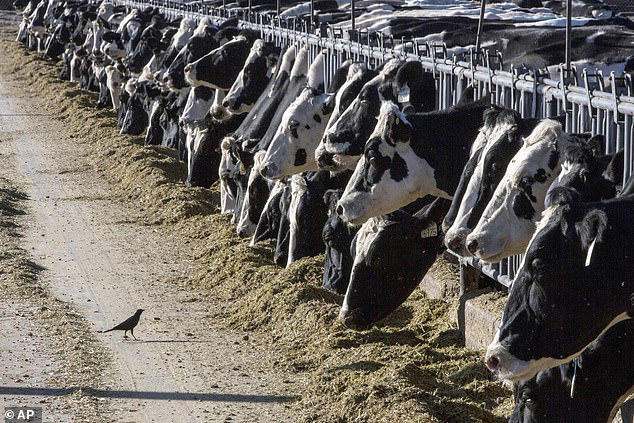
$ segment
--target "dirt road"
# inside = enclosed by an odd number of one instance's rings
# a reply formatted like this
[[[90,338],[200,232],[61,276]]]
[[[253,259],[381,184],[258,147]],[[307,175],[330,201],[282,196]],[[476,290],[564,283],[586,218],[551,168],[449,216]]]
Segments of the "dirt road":
[[[112,414],[99,416],[104,421],[164,422],[219,421],[290,421],[286,406],[295,396],[288,375],[271,373],[267,364],[270,356],[253,334],[249,336],[208,329],[209,304],[182,286],[189,273],[189,252],[172,246],[151,227],[139,221],[139,210],[133,210],[114,194],[105,179],[92,168],[81,149],[69,139],[64,127],[34,101],[26,98],[9,82],[0,76],[0,174],[27,195],[25,214],[20,219],[22,230],[21,246],[43,270],[38,277],[50,290],[51,295],[69,304],[89,323],[91,332],[83,335],[98,338],[112,360],[112,365],[97,386],[88,386],[87,395],[104,399]],[[42,399],[56,401],[68,392],[60,390],[50,369],[62,368],[66,365],[50,354],[15,357],[8,345],[23,339],[25,331],[20,325],[31,326],[28,317],[13,317],[11,311],[29,309],[26,303],[1,308],[0,329],[9,328],[0,344],[0,359],[3,363],[18,360],[11,368],[18,369],[25,364],[39,375],[28,380],[17,378],[2,382],[1,394],[5,404],[37,405]],[[130,316],[138,307],[146,310],[135,333],[140,341],[124,340],[121,333],[95,334]],[[73,418],[73,409],[61,410],[61,415],[51,420],[44,403],[44,413],[49,422]]]

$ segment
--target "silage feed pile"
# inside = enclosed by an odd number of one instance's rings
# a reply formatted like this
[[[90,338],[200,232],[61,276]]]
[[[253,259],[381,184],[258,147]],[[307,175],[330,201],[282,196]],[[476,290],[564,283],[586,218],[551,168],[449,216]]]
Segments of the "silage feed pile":
[[[228,218],[219,214],[217,189],[188,188],[184,185],[185,165],[177,160],[175,151],[157,147],[142,147],[143,137],[119,136],[114,111],[95,109],[96,94],[80,91],[76,85],[57,79],[59,65],[42,59],[10,40],[1,40],[0,45],[0,70],[5,78],[10,78],[36,101],[41,100],[53,116],[62,121],[79,148],[85,149],[102,175],[112,181],[113,190],[136,208],[146,223],[157,227],[176,248],[184,249],[193,260],[192,277],[184,286],[190,287],[209,303],[210,325],[255,332],[269,338],[272,350],[271,367],[284,367],[297,374],[302,386],[295,386],[302,398],[291,405],[301,420],[337,422],[395,421],[444,422],[504,422],[511,408],[510,392],[493,379],[482,363],[481,354],[461,348],[452,316],[453,306],[442,301],[426,299],[422,291],[417,289],[406,303],[378,327],[366,332],[354,332],[339,325],[335,320],[343,298],[320,288],[324,256],[300,260],[285,270],[272,265],[272,243],[249,248],[247,240],[238,238]],[[442,269],[439,274],[452,275]]]

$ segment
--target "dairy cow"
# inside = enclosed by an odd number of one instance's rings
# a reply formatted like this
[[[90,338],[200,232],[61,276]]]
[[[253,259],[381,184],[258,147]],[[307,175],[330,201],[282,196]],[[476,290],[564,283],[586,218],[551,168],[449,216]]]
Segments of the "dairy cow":
[[[184,71],[185,67],[204,56],[221,45],[232,39],[238,32],[237,28],[233,27],[229,27],[219,30],[213,25],[209,19],[203,19],[198,25],[191,37],[181,49],[173,60],[161,74],[158,78],[171,90],[179,90],[185,87],[187,84]]]
[[[530,135],[525,139],[521,148],[510,162],[502,179],[474,229],[466,238],[466,247],[470,253],[482,260],[494,262],[514,254],[520,254],[524,251],[539,219],[540,212],[544,210],[544,201],[547,190],[561,172],[562,152],[572,144],[584,142],[581,138],[565,133],[560,122],[550,119],[546,119],[539,123]]]
[[[338,318],[345,326],[358,330],[368,329],[375,323],[392,313],[413,291],[444,248],[442,242],[441,222],[450,204],[446,199],[437,198],[413,214],[403,209],[385,216],[374,217],[365,222],[357,233],[351,247],[354,259],[350,280]],[[420,207],[421,201],[416,201],[415,206]]]
[[[500,326],[487,350],[486,365],[501,378],[515,381],[528,380],[541,371],[564,363],[579,355],[602,333],[619,322],[634,317],[634,279],[632,274],[634,229],[628,219],[634,203],[634,197],[629,195],[604,201],[585,203],[567,203],[546,209],[530,242],[521,266],[510,289]]]
[[[226,90],[230,89],[237,76],[243,67],[255,38],[254,33],[243,29],[233,40],[229,41],[197,60],[188,64],[184,68],[184,73],[186,81],[193,87],[200,86],[206,86],[215,89]]]
[[[469,158],[472,145],[483,122],[483,112],[488,106],[488,98],[471,103],[458,105],[443,111],[409,114],[401,112],[394,103],[386,102],[382,106],[377,125],[366,145],[363,153],[337,207],[337,212],[345,221],[355,224],[363,223],[371,217],[384,215],[427,195],[450,199],[459,182],[461,172]]]
[[[478,135],[484,137],[484,146],[471,176],[470,167],[466,166],[463,172],[459,186],[464,183],[462,179],[468,179],[464,192],[459,196],[454,197],[451,207],[459,208],[454,217],[453,224],[446,230],[445,241],[447,248],[458,254],[465,256],[470,254],[465,247],[466,237],[478,222],[494,191],[502,178],[509,163],[523,144],[523,138],[529,136],[538,123],[539,119],[522,119],[518,112],[494,107],[485,111],[484,124]]]
[[[249,112],[254,106],[259,99],[275,73],[280,53],[280,48],[262,40],[256,40],[252,47],[243,67],[220,105],[216,106],[211,113],[218,119],[226,119],[232,114],[241,114]]]
[[[265,177],[275,179],[311,170],[317,170],[317,165],[313,155],[324,130],[329,116],[332,110],[324,107],[332,94],[325,93],[323,76],[324,56],[321,52],[315,59],[309,69],[307,86],[284,112],[280,123],[267,149],[260,172]],[[335,92],[340,87],[329,87]]]
[[[391,101],[410,112],[434,111],[435,95],[434,80],[432,75],[424,71],[420,62],[413,61],[405,63],[397,59],[392,59],[385,64],[378,75],[364,85],[356,98],[331,126],[327,130],[322,139],[317,160],[323,163],[322,167],[334,170],[353,169],[362,153],[366,142],[376,125],[382,101]]]
[[[341,295],[345,294],[349,281],[354,257],[352,255],[350,249],[352,241],[359,227],[346,224],[335,212],[337,203],[343,191],[343,189],[327,190],[324,196],[324,200],[328,213],[328,217],[322,231],[322,239],[325,246],[325,253],[324,272],[322,282],[322,287],[335,292]]]
[[[349,64],[346,80],[336,94],[329,102],[334,102],[332,113],[327,124],[325,133],[320,142],[315,152],[315,158],[320,169],[336,171],[338,168],[333,159],[333,154],[327,152],[325,146],[325,140],[330,128],[339,120],[340,116],[344,113],[359,94],[361,90],[367,82],[373,79],[378,74],[373,70],[369,69],[365,63],[355,63]]]
[[[631,348],[634,343],[634,320],[631,319],[617,324],[595,341],[575,360],[539,373],[533,378],[518,385],[514,393],[515,405],[508,423],[582,422],[611,423],[617,411],[627,396],[634,391],[634,356],[631,352]]]
[[[287,267],[293,262],[303,257],[314,256],[325,251],[325,246],[322,240],[323,229],[328,217],[326,205],[323,200],[324,195],[327,190],[340,188],[344,186],[349,176],[348,172],[331,175],[328,171],[301,172],[291,177],[291,201],[288,211],[290,226],[289,251],[287,261]]]

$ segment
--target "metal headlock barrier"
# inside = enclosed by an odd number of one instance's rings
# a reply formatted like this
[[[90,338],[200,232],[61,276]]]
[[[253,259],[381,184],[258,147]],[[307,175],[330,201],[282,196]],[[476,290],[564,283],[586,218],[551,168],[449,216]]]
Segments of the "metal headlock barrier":
[[[623,176],[625,182],[634,171],[634,109],[633,84],[630,76],[604,75],[599,71],[583,70],[579,72],[574,67],[566,68],[564,64],[559,65],[559,80],[551,79],[536,69],[510,67],[509,71],[503,70],[503,58],[500,53],[487,50],[475,51],[449,57],[446,45],[419,42],[405,39],[396,40],[379,32],[349,29],[349,39],[344,38],[344,30],[323,24],[316,28],[308,20],[296,18],[281,19],[274,12],[256,13],[246,9],[236,10],[212,7],[203,3],[180,3],[169,1],[141,0],[118,0],[117,3],[133,8],[156,7],[168,17],[184,16],[199,21],[207,17],[218,23],[237,17],[240,26],[260,32],[262,38],[283,47],[298,43],[309,47],[309,65],[320,52],[325,52],[324,78],[327,86],[339,66],[348,58],[366,63],[373,69],[393,58],[420,61],[425,69],[434,75],[436,83],[436,109],[443,109],[456,104],[467,86],[474,85],[474,98],[490,95],[493,103],[519,112],[522,117],[543,118],[566,114],[566,131],[573,133],[588,132],[605,135],[605,154],[624,149],[625,165]],[[508,287],[520,265],[522,255],[505,258],[499,263],[491,264],[479,261],[476,257],[459,257],[461,264],[461,291],[469,289],[465,274],[469,266]]]

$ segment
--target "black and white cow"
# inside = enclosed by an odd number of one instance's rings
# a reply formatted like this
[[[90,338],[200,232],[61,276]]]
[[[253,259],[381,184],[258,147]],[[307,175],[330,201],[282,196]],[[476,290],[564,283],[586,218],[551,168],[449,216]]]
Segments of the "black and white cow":
[[[377,125],[366,145],[363,153],[337,207],[337,212],[345,221],[355,224],[361,224],[371,217],[389,213],[427,195],[450,199],[457,187],[462,170],[469,158],[472,145],[483,123],[483,112],[488,106],[487,98],[470,103],[458,105],[446,110],[426,113],[405,114],[394,103],[386,102],[382,106]]]
[[[332,110],[325,107],[328,101],[333,94],[325,93],[323,68],[324,64],[324,56],[321,52],[309,67],[307,86],[284,112],[280,123],[267,149],[260,172],[266,178],[277,179],[306,171],[312,171],[317,170],[317,164],[314,157],[314,153],[320,140]],[[329,87],[335,92],[340,87]]]
[[[325,246],[322,240],[323,229],[328,217],[328,211],[323,199],[326,191],[343,187],[349,178],[349,173],[343,172],[334,175],[327,171],[302,172],[291,177],[291,201],[288,211],[288,216],[290,223],[289,251],[287,261],[287,267],[293,262],[303,257],[314,256],[325,251]]]
[[[195,61],[190,63],[184,67],[185,80],[193,87],[200,86],[204,86],[225,91],[229,90],[238,75],[242,69],[250,51],[251,47],[255,40],[255,35],[251,31],[243,30],[239,35]]]
[[[545,199],[545,208],[574,201],[597,201],[615,197],[623,179],[624,159],[624,150],[611,155],[601,155],[601,146],[603,142],[603,137],[597,135],[586,143],[570,145],[563,153],[562,169],[558,177],[550,186]]]
[[[256,107],[248,114],[243,123],[227,142],[223,142],[222,146],[236,144],[235,149],[250,154],[260,150],[266,150],[270,141],[276,133],[286,109],[296,99],[298,94],[303,90],[307,82],[308,58],[308,49],[304,47],[299,49],[296,53],[287,51],[283,60],[282,66],[275,79],[275,88],[280,81],[279,88],[284,89],[283,94],[275,95],[267,99],[263,99],[262,108]],[[231,168],[232,159],[228,154],[230,150],[223,148],[223,163]],[[284,61],[287,56],[293,61],[290,75],[286,73]],[[226,180],[221,178],[221,201],[224,193],[230,192],[223,185]],[[233,211],[243,205],[239,204],[225,209],[226,213],[229,209]],[[228,204],[237,199],[229,197],[223,203]],[[232,185],[238,185],[241,181],[235,180]],[[244,169],[244,175],[248,175],[249,169]],[[248,183],[248,177],[245,179],[240,178]],[[238,173],[232,172],[236,177]],[[259,117],[254,115],[263,114]]]
[[[634,320],[630,319],[617,324],[595,341],[575,360],[541,372],[534,378],[519,384],[514,391],[515,406],[508,423],[586,422],[611,423],[619,408],[627,396],[634,391],[634,355],[631,350],[634,343]]]
[[[227,94],[222,101],[221,105],[216,106],[212,111],[213,116],[218,119],[225,119],[229,117],[233,114],[243,114],[249,112],[254,106],[259,99],[275,73],[281,49],[272,43],[266,42],[262,40],[256,40],[253,45],[244,65]]]
[[[365,63],[358,63],[354,62],[349,64],[346,80],[336,94],[330,101],[334,102],[333,111],[327,124],[325,133],[315,152],[315,159],[318,163],[319,168],[325,170],[338,170],[332,159],[332,154],[328,153],[325,149],[324,139],[329,130],[346,110],[359,94],[364,85],[378,74],[373,70],[369,69]]]
[[[405,111],[412,112],[434,111],[435,95],[435,88],[433,76],[423,70],[422,64],[416,61],[404,62],[397,59],[393,59],[385,63],[378,75],[363,85],[357,97],[328,129],[321,141],[317,160],[323,163],[322,167],[333,170],[353,169],[362,154],[365,144],[376,125],[382,101],[392,101]]]
[[[466,237],[478,222],[483,212],[504,174],[509,163],[523,144],[523,138],[531,134],[535,126],[539,123],[539,119],[522,119],[519,112],[493,107],[485,111],[484,124],[478,136],[484,140],[475,140],[474,146],[480,142],[484,142],[484,146],[478,157],[478,161],[472,172],[470,166],[465,166],[459,186],[464,183],[463,179],[469,180],[462,194],[454,197],[451,208],[458,207],[453,223],[445,232],[445,244],[447,248],[458,254],[465,256],[470,254],[465,247]]]
[[[444,248],[442,242],[441,222],[450,204],[446,199],[437,198],[414,214],[400,210],[385,216],[370,218],[357,233],[351,247],[354,257],[354,262],[350,280],[338,320],[348,327],[358,330],[368,329],[375,323],[386,317],[402,304],[420,283],[422,278]]]
[[[215,121],[209,115],[205,121],[193,124],[193,132],[188,129],[186,146],[187,152],[188,174],[186,182],[189,186],[209,187],[218,179],[222,156],[221,153],[220,144],[227,135],[235,130],[242,121],[239,117],[234,118],[221,122]]]
[[[274,183],[261,176],[260,171],[260,167],[266,151],[258,151],[253,158],[253,165],[250,171],[246,190],[240,212],[240,217],[237,223],[236,230],[237,234],[241,237],[251,237],[255,232],[262,213],[265,207]]]
[[[167,69],[161,72],[163,83],[168,86],[171,90],[180,90],[188,84],[185,80],[184,67],[199,59],[218,47],[231,39],[238,32],[237,28],[233,27],[218,30],[216,26],[208,19],[202,19],[191,37],[178,53],[170,64],[166,64]]]
[[[521,266],[511,286],[500,326],[486,353],[486,366],[503,379],[514,381],[529,380],[541,371],[567,362],[581,354],[600,335],[619,322],[634,317],[634,274],[631,270],[634,263],[634,229],[630,218],[634,203],[633,195],[598,202],[582,203],[574,202],[546,209],[528,246]]]
[[[583,142],[581,138],[565,133],[560,122],[549,118],[539,123],[528,137],[524,141],[522,146],[510,162],[503,177],[478,222],[465,241],[466,247],[471,254],[484,261],[495,262],[511,255],[523,253],[534,230],[541,213],[544,209],[544,200],[549,187],[561,172],[562,154],[571,144]]]

